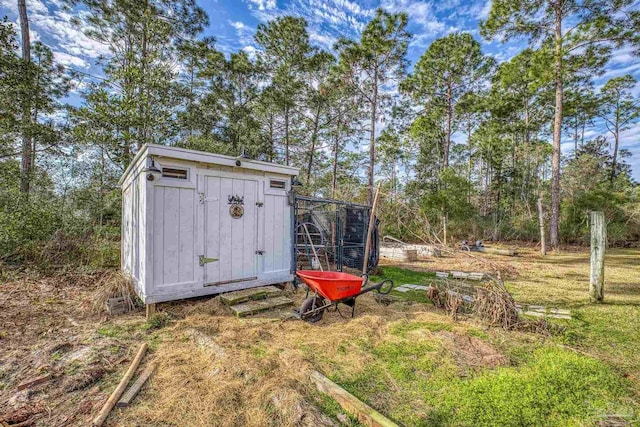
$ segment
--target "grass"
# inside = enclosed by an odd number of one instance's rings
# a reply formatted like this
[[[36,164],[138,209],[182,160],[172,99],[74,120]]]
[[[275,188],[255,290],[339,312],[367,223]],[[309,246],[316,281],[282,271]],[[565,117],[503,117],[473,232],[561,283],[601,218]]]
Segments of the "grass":
[[[433,336],[428,340],[421,340],[410,331],[429,330],[441,330],[428,324],[412,324],[411,330],[401,325],[391,326],[390,332],[399,339],[374,346],[371,352],[373,359],[363,369],[356,371],[338,367],[331,378],[362,400],[383,411],[391,418],[404,425],[427,426],[505,426],[585,425],[615,414],[638,422],[640,414],[631,396],[631,384],[604,362],[549,343],[530,346],[511,342],[519,352],[513,352],[512,365],[493,369],[477,369],[464,378],[458,374],[459,361],[454,358],[445,343]]]
[[[398,287],[404,284],[429,285],[436,276],[435,273],[421,272],[397,267],[385,266],[379,268],[379,273],[370,277],[370,282],[374,283],[387,279],[393,280],[394,284],[394,288]],[[415,290],[411,290],[406,292],[400,292],[392,289],[391,295],[415,302],[422,303],[430,303],[424,292]]]
[[[434,345],[434,335],[441,331],[452,331],[457,327],[448,322],[396,322],[387,329],[394,341],[375,346],[370,350],[374,361],[360,370],[336,368],[332,378],[355,395],[383,411],[398,422],[408,425],[442,426],[501,425],[588,425],[614,417],[640,424],[639,389],[640,361],[640,287],[634,285],[640,275],[640,257],[637,250],[613,250],[608,253],[604,304],[590,304],[588,300],[588,253],[562,253],[542,258],[534,255],[513,261],[519,274],[507,280],[507,285],[517,301],[572,309],[572,320],[562,323],[568,327],[563,333],[546,340],[524,334],[467,328],[464,333],[488,342],[496,343],[509,358],[511,364],[494,369],[475,369],[465,376],[458,375],[459,362],[448,350],[446,342]],[[429,284],[435,274],[384,266],[381,275],[371,279],[390,278],[397,284]],[[417,292],[395,294],[411,301],[421,301]],[[431,333],[425,343],[425,335],[415,334],[422,331]]]
[[[122,414],[124,426],[144,422],[148,425],[301,425],[300,419],[316,420],[317,411],[353,427],[360,424],[333,400],[318,393],[308,379],[309,370],[319,370],[341,386],[402,426],[588,426],[618,418],[640,424],[640,371],[640,297],[637,285],[640,251],[610,251],[607,266],[606,304],[592,305],[588,299],[588,252],[555,254],[542,259],[531,251],[519,258],[494,258],[510,266],[506,281],[517,301],[571,309],[573,320],[561,322],[567,329],[553,337],[488,328],[472,319],[457,322],[427,302],[423,291],[394,294],[409,301],[379,306],[370,293],[359,297],[354,320],[329,311],[318,324],[262,318],[236,319],[214,299],[190,305],[167,322],[152,322],[153,328],[121,329],[104,326],[103,335],[141,334],[145,338],[160,341],[154,356],[160,368],[140,402]],[[430,284],[435,274],[387,266],[372,281],[390,278],[397,284]],[[226,351],[220,358],[183,335],[191,327],[204,332]],[[479,265],[464,265],[465,260],[445,258],[424,265],[433,270],[482,271]],[[298,305],[305,296],[300,291],[291,295]],[[170,306],[178,312],[180,304]]]

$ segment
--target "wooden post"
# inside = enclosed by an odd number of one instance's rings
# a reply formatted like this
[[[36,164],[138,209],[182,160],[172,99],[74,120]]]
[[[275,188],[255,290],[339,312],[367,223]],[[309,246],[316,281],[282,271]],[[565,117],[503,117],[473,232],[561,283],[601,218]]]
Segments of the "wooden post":
[[[541,253],[542,256],[546,256],[547,252],[546,243],[545,229],[544,214],[542,201],[542,197],[539,197],[537,203],[538,208],[539,224],[540,235]]]
[[[146,320],[148,321],[152,318],[156,311],[156,304],[154,303],[149,303],[151,304],[146,304]]]
[[[590,286],[590,298],[592,302],[602,302],[604,297],[604,281],[605,253],[607,237],[606,236],[606,225],[604,213],[600,211],[592,211],[590,215],[591,229],[591,253]]]
[[[367,274],[369,253],[370,252],[371,242],[372,233],[375,222],[375,213],[379,195],[381,182],[379,182],[377,187],[370,214],[367,236],[365,247],[364,257],[363,264],[363,274]]]
[[[447,214],[445,213],[443,213],[442,221],[443,227],[443,240],[444,246],[447,246]]]

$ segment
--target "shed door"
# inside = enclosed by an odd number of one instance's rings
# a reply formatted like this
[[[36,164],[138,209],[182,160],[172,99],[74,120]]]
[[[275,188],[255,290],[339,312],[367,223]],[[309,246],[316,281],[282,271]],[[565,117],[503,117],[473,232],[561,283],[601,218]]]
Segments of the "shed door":
[[[204,278],[205,286],[217,285],[248,280],[253,280],[257,278],[257,212],[256,208],[258,181],[240,179],[205,176],[204,247],[205,251]]]

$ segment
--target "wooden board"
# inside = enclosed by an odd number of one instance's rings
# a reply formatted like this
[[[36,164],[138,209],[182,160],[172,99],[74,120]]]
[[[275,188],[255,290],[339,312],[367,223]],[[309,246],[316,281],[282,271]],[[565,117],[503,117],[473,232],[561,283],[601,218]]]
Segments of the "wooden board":
[[[133,400],[139,392],[144,385],[149,379],[153,374],[156,368],[156,363],[151,363],[141,374],[138,378],[125,392],[115,406],[120,407],[125,407],[129,405]]]
[[[478,251],[481,252],[492,254],[510,256],[517,256],[519,252],[515,249],[509,249],[491,248],[483,247]]]
[[[267,298],[281,294],[281,290],[273,286],[261,287],[248,289],[226,293],[220,296],[222,302],[227,305],[233,305],[251,300],[257,300]]]
[[[360,422],[367,426],[374,427],[398,427],[398,425],[345,390],[333,382],[317,371],[312,371],[310,378],[316,385],[318,390],[330,396],[339,403],[342,408],[356,416]]]
[[[276,296],[278,297],[268,298],[263,300],[251,301],[235,305],[230,307],[232,312],[238,317],[242,317],[263,311],[288,305],[293,304],[292,300],[284,296]]]
[[[52,379],[52,375],[49,373],[33,379],[32,379],[18,385],[17,390],[21,391],[22,390],[41,384],[48,381]]]

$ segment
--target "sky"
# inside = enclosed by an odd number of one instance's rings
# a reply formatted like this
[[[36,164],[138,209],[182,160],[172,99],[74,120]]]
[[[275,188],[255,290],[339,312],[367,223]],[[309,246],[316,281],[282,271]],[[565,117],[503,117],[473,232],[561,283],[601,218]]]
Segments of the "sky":
[[[204,35],[216,37],[218,50],[228,53],[242,49],[253,55],[257,51],[253,38],[257,25],[286,14],[306,18],[312,44],[330,51],[338,37],[359,38],[359,34],[373,16],[376,8],[381,7],[392,12],[405,11],[409,17],[408,29],[413,35],[408,51],[408,59],[412,67],[432,41],[453,32],[462,31],[468,32],[481,42],[483,51],[500,62],[508,60],[526,47],[526,39],[506,42],[484,40],[479,34],[478,23],[488,15],[491,5],[491,1],[479,0],[420,1],[410,0],[197,0],[199,5],[209,14],[210,23]],[[62,0],[27,0],[32,40],[39,40],[51,47],[55,54],[56,60],[68,67],[90,74],[99,75],[101,67],[95,63],[98,57],[109,53],[106,47],[86,37],[81,27],[73,23],[72,19],[86,12],[64,10]],[[640,58],[633,55],[631,48],[623,48],[614,52],[603,74],[595,79],[596,90],[609,79],[630,74],[640,81]],[[636,123],[621,135],[621,147],[630,151],[633,156],[626,160],[631,164],[635,180],[640,182],[640,124]],[[0,18],[6,15],[13,22],[18,23],[17,0],[0,0]],[[588,129],[585,136],[589,139],[606,132],[600,123]],[[562,145],[562,153],[569,154],[573,148],[573,142],[567,139]],[[68,97],[71,103],[81,102],[77,93]],[[632,89],[635,96],[640,96],[640,82]]]

